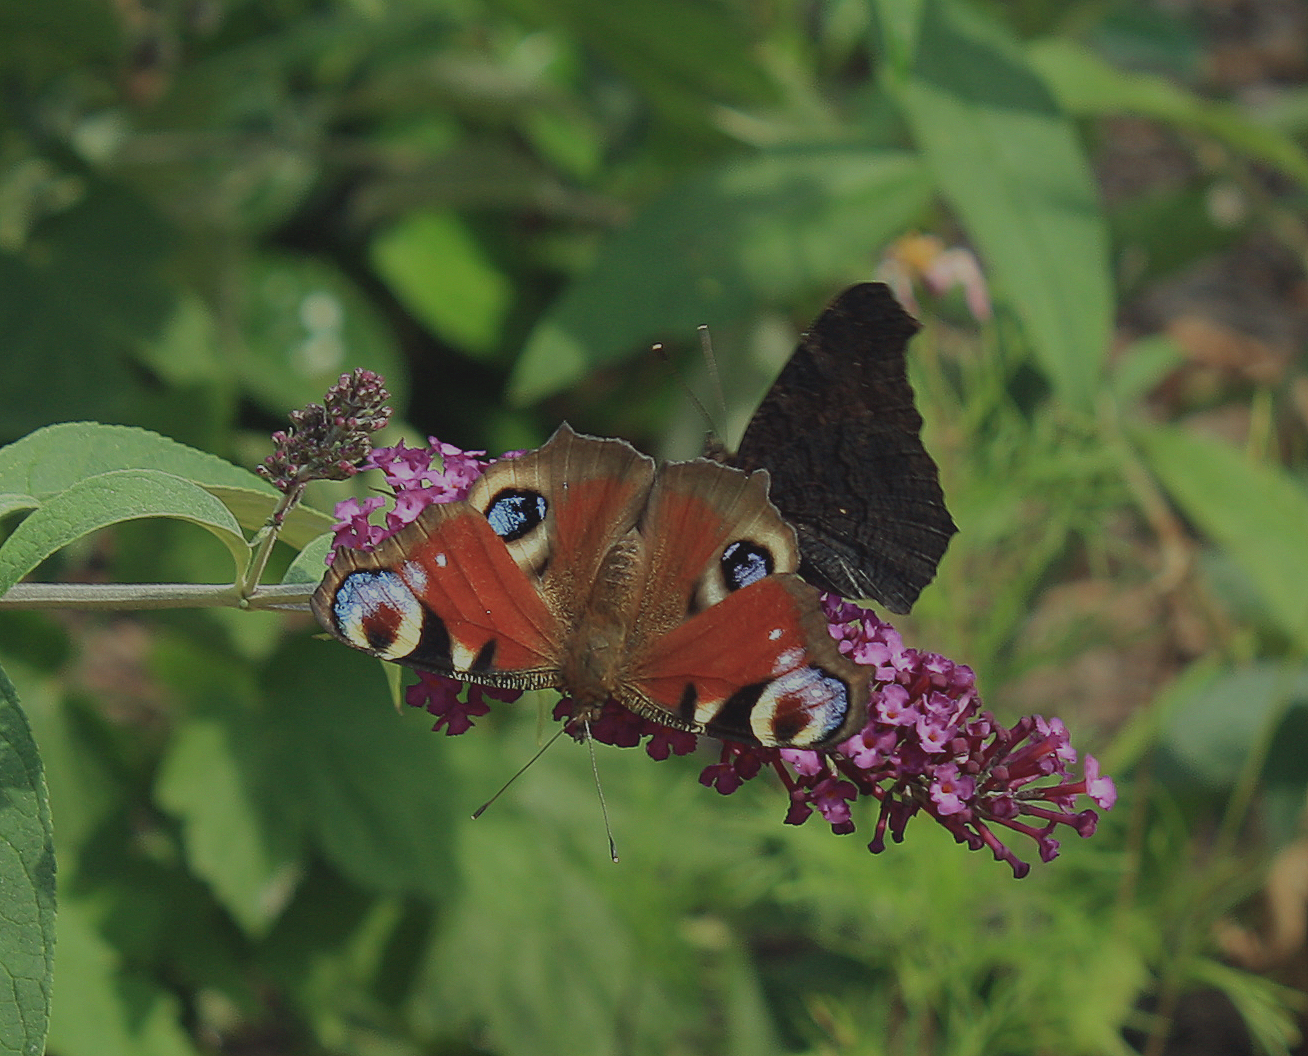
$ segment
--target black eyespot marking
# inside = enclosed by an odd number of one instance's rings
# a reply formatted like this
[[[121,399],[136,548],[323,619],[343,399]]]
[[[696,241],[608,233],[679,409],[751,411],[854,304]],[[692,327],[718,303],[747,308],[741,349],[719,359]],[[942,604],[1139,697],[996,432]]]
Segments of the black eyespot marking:
[[[763,546],[748,540],[739,540],[726,547],[720,559],[720,564],[725,584],[730,591],[738,590],[771,574],[775,568],[771,552]]]
[[[475,657],[470,667],[470,671],[483,671],[490,670],[492,666],[497,647],[497,640],[493,638],[488,640]]]
[[[686,682],[677,709],[677,714],[687,721],[694,721],[695,709],[698,699],[698,693],[694,683]]]
[[[420,642],[408,659],[415,667],[442,673],[452,670],[452,642],[447,628],[444,622],[429,610],[425,612]]]
[[[505,489],[495,494],[484,513],[493,531],[508,543],[525,537],[544,521],[548,507],[545,497],[537,492],[518,489]]]
[[[729,732],[737,739],[747,743],[758,743],[757,737],[753,734],[750,720],[751,712],[769,685],[767,681],[743,686],[726,701],[713,718],[711,725],[724,732]]]

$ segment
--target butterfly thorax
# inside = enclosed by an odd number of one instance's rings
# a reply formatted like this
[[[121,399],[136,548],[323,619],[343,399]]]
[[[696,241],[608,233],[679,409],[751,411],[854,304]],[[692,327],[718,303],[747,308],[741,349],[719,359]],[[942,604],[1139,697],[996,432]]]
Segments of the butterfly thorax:
[[[632,531],[609,550],[603,558],[588,601],[565,647],[560,668],[565,688],[580,706],[597,709],[613,696],[621,683],[628,654],[627,641],[633,618],[633,605],[646,556],[644,545],[637,532]]]

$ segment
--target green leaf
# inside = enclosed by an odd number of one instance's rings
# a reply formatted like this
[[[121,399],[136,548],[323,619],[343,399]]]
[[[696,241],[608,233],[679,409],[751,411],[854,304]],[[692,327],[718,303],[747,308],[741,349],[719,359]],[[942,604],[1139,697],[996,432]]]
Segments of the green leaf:
[[[281,496],[252,489],[209,484],[203,484],[204,489],[218,499],[232,512],[241,527],[252,532],[264,526]],[[307,506],[297,504],[285,517],[277,538],[296,549],[300,549],[330,530],[335,522],[332,516]]]
[[[916,53],[923,5],[927,0],[875,0],[877,40],[873,50],[879,54],[885,54],[898,76],[903,76],[908,70]]]
[[[1016,311],[1042,367],[1062,400],[1085,411],[1091,407],[1109,347],[1114,309],[1107,234],[1089,164],[1079,144],[1073,123],[1060,111],[1042,80],[1033,72],[1014,43],[963,5],[945,0],[926,0],[917,42],[918,52],[912,72],[892,85],[933,177],[981,253],[990,279]]]
[[[1193,980],[1201,986],[1214,988],[1224,994],[1237,1009],[1253,1042],[1254,1050],[1274,1056],[1289,1056],[1299,1050],[1302,1038],[1297,1011],[1303,1006],[1301,991],[1248,971],[1208,958],[1201,958],[1194,961],[1191,971]]]
[[[65,899],[59,913],[58,932],[60,958],[51,1017],[50,1048],[62,1056],[199,1056],[181,1024],[182,1012],[177,998],[143,978],[126,970],[116,950],[99,934],[88,906],[75,900]]]
[[[90,176],[90,169],[82,168],[76,204],[37,223],[23,251],[0,250],[0,333],[3,337],[5,415],[0,427],[0,438],[23,433],[46,422],[88,417],[121,419],[129,415],[140,390],[123,349],[152,336],[170,312],[173,294],[162,278],[162,264],[174,234],[150,205],[123,188]]]
[[[269,751],[266,764],[273,795],[304,817],[321,850],[351,881],[373,890],[443,897],[451,883],[449,835],[453,811],[469,810],[467,802],[449,795],[450,786],[442,761],[443,737],[435,736],[415,708],[396,714],[374,660],[331,642],[302,639],[292,643],[272,658],[262,678],[270,703],[264,714],[263,737]]]
[[[410,213],[376,238],[370,246],[370,258],[382,278],[414,315],[439,336],[472,354],[488,354],[498,346],[505,317],[513,298],[511,286],[502,271],[493,265],[461,219],[452,212],[430,212]]]
[[[1259,590],[1273,618],[1288,636],[1308,649],[1308,548],[1305,544],[1305,527],[1308,523],[1308,497],[1300,483],[1278,467],[1255,462],[1224,443],[1177,428],[1158,427],[1138,430],[1133,436],[1146,455],[1147,462],[1184,514],[1237,562]]]
[[[637,85],[640,93],[681,125],[680,132],[697,132],[709,122],[707,101],[733,103],[770,101],[776,94],[774,84],[748,41],[758,32],[732,5],[705,3],[700,0],[662,0],[657,4],[613,4],[605,0],[509,0],[508,6],[525,18],[542,24],[552,34],[563,28]]]
[[[829,287],[865,274],[874,251],[913,221],[927,203],[927,189],[919,163],[909,155],[890,151],[829,149],[765,157],[732,165],[681,184],[642,211],[626,229],[607,242],[590,273],[573,284],[531,335],[509,385],[511,398],[519,404],[538,400],[577,381],[594,367],[620,359],[660,338],[685,339],[701,324],[722,328],[748,315],[761,300],[781,299],[813,287]]]
[[[1082,116],[1129,114],[1151,118],[1207,135],[1251,158],[1277,168],[1304,186],[1308,186],[1308,155],[1289,137],[1270,127],[1256,123],[1234,106],[1205,100],[1162,77],[1120,70],[1111,66],[1086,47],[1068,38],[1051,38],[1035,42],[1028,47],[1028,56],[1067,111]]]
[[[1183,712],[1194,698],[1209,693],[1212,685],[1225,674],[1220,660],[1212,655],[1195,661],[1178,674],[1170,683],[1160,690],[1148,707],[1136,710],[1100,758],[1102,771],[1111,774],[1122,773],[1135,767],[1141,759],[1158,744],[1164,729],[1175,723],[1177,715]]]
[[[149,517],[169,517],[189,521],[209,530],[230,549],[237,571],[243,568],[249,552],[238,524],[226,507],[198,485],[167,473],[141,469],[116,471],[92,476],[64,490],[26,518],[0,547],[0,595],[53,553],[86,534],[113,524]]]
[[[222,346],[215,322],[208,307],[197,294],[187,293],[180,297],[168,321],[154,340],[142,343],[135,354],[172,387],[178,388],[200,384],[222,385],[226,375]]]
[[[43,1052],[49,1020],[55,933],[55,862],[51,818],[40,756],[10,679],[0,668],[0,887],[3,891],[3,927],[0,931],[0,961],[7,984],[0,988],[0,1052],[36,1056]]]
[[[282,583],[294,583],[317,584],[324,577],[327,567],[326,558],[332,549],[333,533],[328,531],[304,546],[292,561],[282,579]]]
[[[242,735],[258,734],[248,722],[233,724],[218,717],[207,716],[184,722],[174,735],[160,769],[156,787],[158,803],[183,822],[187,859],[193,871],[209,883],[216,897],[250,936],[263,936],[292,896],[298,876],[298,858],[291,840],[278,835],[261,806],[257,783],[252,783],[246,766],[250,753],[239,744]]]
[[[1192,685],[1189,697],[1174,702],[1163,733],[1163,743],[1194,777],[1212,787],[1229,787],[1238,779],[1248,754],[1257,744],[1268,722],[1281,720],[1288,702],[1308,703],[1308,667],[1265,662],[1246,665]]]
[[[1131,405],[1142,399],[1168,375],[1184,363],[1185,354],[1173,338],[1163,333],[1135,340],[1122,349],[1114,360],[1110,381],[1115,398],[1123,405]]]
[[[1221,185],[1218,178],[1176,186],[1165,186],[1135,195],[1115,203],[1110,218],[1115,251],[1122,262],[1120,281],[1128,294],[1144,291],[1163,279],[1222,253],[1247,235],[1250,224],[1234,217],[1231,222],[1219,219],[1212,208],[1213,194]]]
[[[217,456],[192,448],[145,429],[88,422],[70,422],[44,427],[0,449],[0,492],[24,493],[45,500],[88,477],[115,470],[148,469],[172,474],[201,484],[254,490],[276,495],[275,489],[256,475]]]
[[[39,500],[27,495],[7,493],[9,494],[0,494],[0,518],[13,512],[30,510],[36,508],[40,505]]]
[[[21,643],[6,635],[2,644],[8,658],[7,670],[21,690],[26,712],[41,752],[55,831],[55,849],[60,868],[59,879],[62,885],[77,884],[82,857],[92,833],[116,813],[125,810],[129,792],[125,783],[129,780],[107,756],[113,751],[105,744],[104,728],[88,720],[80,705],[66,700],[67,670],[46,674],[30,666],[31,652],[16,649]]]

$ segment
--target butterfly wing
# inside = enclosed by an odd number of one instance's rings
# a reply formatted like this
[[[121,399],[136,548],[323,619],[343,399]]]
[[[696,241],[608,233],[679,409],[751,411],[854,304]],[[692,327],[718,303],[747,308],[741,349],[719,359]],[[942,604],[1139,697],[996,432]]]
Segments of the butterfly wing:
[[[796,529],[802,560],[799,574],[816,586],[851,598],[873,597],[895,612],[906,613],[932,577],[953,533],[957,530],[945,506],[936,466],[920,441],[921,421],[906,374],[906,344],[919,327],[882,283],[854,285],[836,298],[813,324],[751,420],[731,464],[747,470],[766,467],[772,475],[771,496],[781,514]]]
[[[633,528],[653,477],[653,462],[623,442],[580,437],[564,424],[546,445],[521,457],[495,462],[475,484],[464,502],[430,505],[415,522],[371,552],[341,551],[313,597],[311,606],[322,625],[354,648],[409,666],[486,684],[519,688],[561,687],[560,656],[607,548]]]
[[[511,554],[558,617],[571,626],[584,609],[606,557],[615,544],[633,530],[648,499],[655,474],[655,462],[624,441],[579,435],[564,423],[544,446],[522,456],[495,462],[471,488],[467,501],[499,529]]]
[[[648,570],[629,638],[630,658],[618,698],[625,706],[656,721],[746,743],[796,747],[822,747],[841,741],[865,724],[868,672],[842,655],[828,632],[816,591],[793,574],[799,560],[793,534],[767,498],[767,473],[745,474],[702,460],[662,467],[639,527],[648,552]]]
[[[793,574],[770,576],[736,591],[658,639],[657,647],[635,662],[627,706],[647,717],[728,740],[782,747],[815,748],[831,746],[851,736],[866,724],[869,689],[869,670],[843,656],[826,629],[817,591]]]
[[[412,524],[371,551],[340,551],[310,604],[321,625],[347,644],[378,657],[422,670],[490,684],[518,688],[542,688],[558,685],[557,658],[564,629],[482,512],[465,502],[431,505]]]

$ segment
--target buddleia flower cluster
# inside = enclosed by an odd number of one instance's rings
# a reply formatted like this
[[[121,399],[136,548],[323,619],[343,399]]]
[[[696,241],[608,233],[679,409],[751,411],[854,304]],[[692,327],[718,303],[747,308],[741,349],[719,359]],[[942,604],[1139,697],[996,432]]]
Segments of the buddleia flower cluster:
[[[284,493],[298,491],[309,481],[326,479],[344,480],[358,472],[371,447],[370,436],[385,426],[390,417],[389,394],[380,375],[357,368],[353,373],[341,375],[337,383],[326,392],[323,404],[312,404],[290,413],[291,429],[273,433],[274,451],[255,471]]]
[[[1095,757],[1086,755],[1078,778],[1072,772],[1078,757],[1060,720],[1030,716],[1006,727],[981,707],[972,670],[939,655],[906,647],[896,629],[868,610],[827,593],[821,600],[830,631],[845,656],[874,670],[866,724],[859,732],[829,750],[798,750],[723,742],[719,760],[702,770],[701,783],[727,795],[766,770],[776,774],[790,795],[785,823],[799,825],[817,813],[840,835],[855,832],[852,803],[865,796],[879,804],[868,850],[882,852],[887,837],[901,842],[909,819],[926,813],[972,850],[987,849],[1021,878],[1031,869],[1004,841],[1018,835],[1033,840],[1040,860],[1051,861],[1060,850],[1057,835],[1067,830],[1083,837],[1093,834],[1099,817],[1094,809],[1075,810],[1081,795],[1106,811],[1117,797],[1111,778],[1100,775]],[[488,463],[482,451],[464,451],[429,437],[430,448],[376,448],[361,465],[382,470],[396,497],[382,527],[368,520],[384,503],[382,496],[338,503],[335,545],[368,550],[410,523],[429,502],[460,501]],[[553,712],[573,736],[621,747],[641,746],[656,761],[696,751],[698,735],[647,720],[611,701],[583,727],[566,696]],[[451,677],[419,672],[419,681],[405,691],[408,704],[424,708],[436,719],[433,728],[454,736],[465,732],[490,709],[489,700],[513,700],[521,693],[462,683]]]

